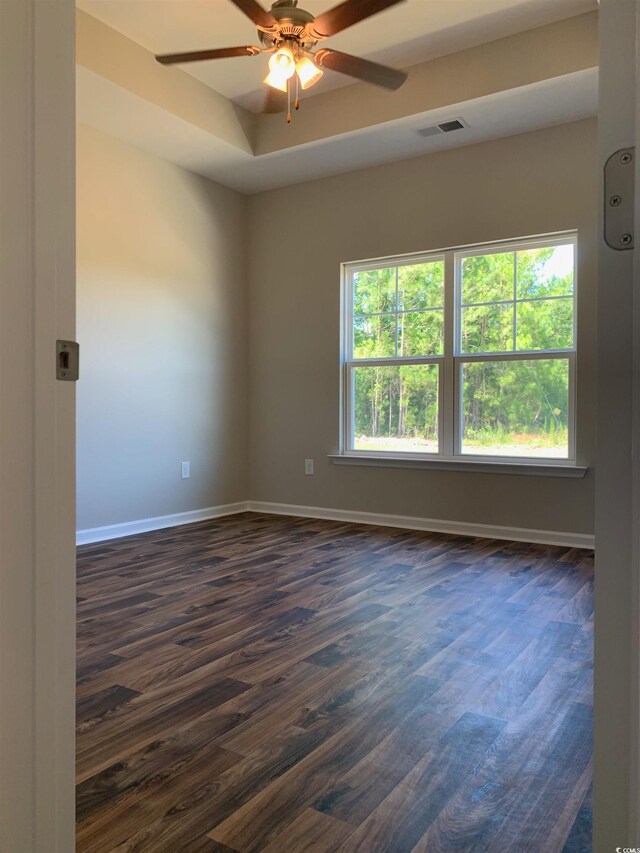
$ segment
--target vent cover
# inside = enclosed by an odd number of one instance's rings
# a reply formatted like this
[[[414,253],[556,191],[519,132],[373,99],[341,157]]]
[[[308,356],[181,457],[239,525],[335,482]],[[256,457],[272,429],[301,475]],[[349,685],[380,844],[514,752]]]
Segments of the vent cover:
[[[442,132],[446,133],[461,129],[465,126],[460,119],[456,119],[441,123],[437,125]]]
[[[460,118],[450,120],[440,123],[415,130],[419,136],[428,137],[439,135],[442,133],[447,133],[467,127],[466,123]]]

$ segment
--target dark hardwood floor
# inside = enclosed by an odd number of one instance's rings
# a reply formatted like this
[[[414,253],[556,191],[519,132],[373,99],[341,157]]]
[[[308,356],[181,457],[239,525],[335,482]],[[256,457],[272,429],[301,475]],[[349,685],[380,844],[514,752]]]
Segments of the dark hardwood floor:
[[[77,851],[151,851],[155,853],[299,853],[490,851],[494,853],[586,853],[590,848],[590,797],[592,734],[592,554],[586,551],[257,514],[244,514],[80,548],[78,566]]]

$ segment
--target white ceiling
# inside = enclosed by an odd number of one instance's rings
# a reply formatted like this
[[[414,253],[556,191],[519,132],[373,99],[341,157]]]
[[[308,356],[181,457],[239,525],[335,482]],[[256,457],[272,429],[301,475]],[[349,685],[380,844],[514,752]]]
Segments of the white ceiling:
[[[598,0],[408,0],[335,36],[327,44],[344,51],[403,67],[596,9]],[[154,53],[172,52],[257,43],[257,36],[253,23],[227,0],[77,0],[77,6]],[[265,88],[261,82],[266,66],[264,57],[251,57],[181,65],[183,70],[241,106],[258,112],[263,108]],[[312,91],[313,95],[354,82],[349,78],[327,70],[323,79]],[[329,0],[300,0],[300,5],[315,15],[336,4]]]

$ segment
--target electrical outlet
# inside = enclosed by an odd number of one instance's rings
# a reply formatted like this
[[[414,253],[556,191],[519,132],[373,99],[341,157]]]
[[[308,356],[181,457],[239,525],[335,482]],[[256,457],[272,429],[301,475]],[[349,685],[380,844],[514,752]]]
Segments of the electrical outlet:
[[[304,459],[304,469],[305,475],[314,475],[314,459]]]
[[[190,461],[182,461],[181,466],[181,475],[182,479],[186,479],[190,478]]]

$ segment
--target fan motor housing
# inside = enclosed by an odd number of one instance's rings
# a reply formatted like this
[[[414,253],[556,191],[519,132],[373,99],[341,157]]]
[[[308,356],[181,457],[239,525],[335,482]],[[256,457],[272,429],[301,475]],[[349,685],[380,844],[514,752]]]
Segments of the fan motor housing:
[[[307,50],[315,46],[318,42],[307,33],[307,25],[314,21],[314,16],[306,10],[296,7],[297,0],[293,0],[293,3],[276,3],[271,8],[271,13],[277,22],[277,32],[266,32],[258,30],[259,39],[266,48],[276,48],[287,39],[299,42],[302,47]]]

